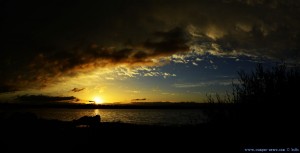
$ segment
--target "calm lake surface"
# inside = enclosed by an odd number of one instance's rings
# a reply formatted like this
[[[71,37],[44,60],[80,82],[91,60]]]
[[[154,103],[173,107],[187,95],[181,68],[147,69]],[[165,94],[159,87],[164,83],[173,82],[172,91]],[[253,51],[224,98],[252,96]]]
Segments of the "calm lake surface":
[[[206,118],[202,111],[198,109],[74,109],[51,108],[47,109],[28,109],[10,110],[10,113],[17,112],[31,112],[36,114],[39,118],[52,119],[56,119],[64,121],[71,121],[79,118],[83,116],[90,116],[101,115],[101,122],[119,122],[139,124],[162,125],[180,125],[193,124],[197,124],[205,122]]]

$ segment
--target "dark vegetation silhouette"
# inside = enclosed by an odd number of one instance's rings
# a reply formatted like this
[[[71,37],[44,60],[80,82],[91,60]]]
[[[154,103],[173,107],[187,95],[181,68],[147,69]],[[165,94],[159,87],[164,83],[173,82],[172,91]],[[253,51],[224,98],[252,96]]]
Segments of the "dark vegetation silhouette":
[[[287,64],[278,64],[270,69],[264,68],[262,64],[258,64],[256,68],[252,73],[248,74],[243,71],[238,71],[239,79],[239,84],[233,84],[233,103],[246,103],[271,104],[278,104],[283,105],[294,104],[299,97],[298,95],[297,95],[300,83],[300,67],[298,66],[287,67]]]
[[[223,98],[219,94],[213,95],[207,95],[207,101],[210,103],[214,103],[221,106],[219,108],[205,111],[210,118],[211,122],[215,123],[232,122],[230,123],[244,124],[250,126],[254,126],[259,124],[264,126],[275,125],[279,123],[283,123],[288,126],[290,125],[294,125],[298,119],[299,114],[297,100],[299,97],[300,75],[300,67],[296,65],[292,66],[288,66],[284,64],[277,64],[270,68],[266,68],[261,64],[257,64],[255,70],[249,73],[242,70],[238,72],[238,83],[232,83],[232,93],[231,95],[227,93]]]
[[[285,64],[278,64],[270,69],[264,68],[262,64],[257,64],[255,70],[250,73],[247,73],[243,70],[238,71],[238,83],[232,83],[232,87],[233,85],[231,96],[227,91],[225,96],[221,97],[217,92],[215,95],[207,94],[207,103],[231,103],[254,104],[260,104],[258,105],[271,104],[273,105],[278,104],[283,105],[294,104],[296,99],[299,97],[297,95],[300,83],[300,66],[293,66],[289,67]]]

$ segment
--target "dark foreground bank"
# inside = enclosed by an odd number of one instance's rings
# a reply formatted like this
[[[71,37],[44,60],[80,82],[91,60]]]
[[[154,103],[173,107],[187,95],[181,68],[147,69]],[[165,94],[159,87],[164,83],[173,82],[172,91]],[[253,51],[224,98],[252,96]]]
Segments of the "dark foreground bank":
[[[223,152],[227,151],[240,152],[245,152],[245,149],[252,148],[299,148],[299,127],[295,126],[282,126],[283,123],[278,123],[278,126],[268,126],[265,124],[257,125],[253,123],[243,124],[226,122],[210,123],[197,125],[175,126],[139,125],[115,122],[113,123],[101,122],[97,116],[91,117],[84,117],[80,119],[69,122],[54,120],[39,119],[33,114],[27,113],[25,114],[15,114],[7,118],[2,118],[0,131],[1,137],[0,147],[0,152],[75,152],[106,152],[126,151],[139,152],[169,152],[173,151],[186,152],[197,152],[202,151],[213,152],[218,151]]]

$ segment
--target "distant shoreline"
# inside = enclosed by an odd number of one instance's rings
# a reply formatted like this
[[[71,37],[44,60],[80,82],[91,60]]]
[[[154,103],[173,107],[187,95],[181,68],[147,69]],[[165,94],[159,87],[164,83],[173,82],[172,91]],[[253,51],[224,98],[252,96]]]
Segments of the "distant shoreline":
[[[185,102],[178,103],[160,102],[154,102],[152,103],[140,103],[120,104],[80,104],[60,103],[46,103],[38,104],[18,103],[0,103],[0,108],[5,109],[26,108],[59,108],[80,109],[201,109],[218,108],[223,107],[221,108],[235,106],[235,104],[227,103],[220,103],[222,104],[214,103],[205,103]]]

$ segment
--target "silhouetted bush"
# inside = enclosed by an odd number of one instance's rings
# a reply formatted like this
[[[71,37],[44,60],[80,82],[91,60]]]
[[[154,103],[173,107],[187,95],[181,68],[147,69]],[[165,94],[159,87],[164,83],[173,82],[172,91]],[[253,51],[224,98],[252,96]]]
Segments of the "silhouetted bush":
[[[220,123],[227,123],[231,121],[235,121],[249,125],[257,125],[248,123],[258,123],[262,125],[272,125],[278,123],[284,123],[293,124],[298,119],[299,113],[297,105],[298,93],[299,93],[298,89],[300,85],[300,66],[291,66],[289,67],[285,64],[278,64],[268,69],[263,67],[262,64],[258,64],[253,72],[247,73],[244,70],[238,71],[238,83],[233,83],[231,95],[227,93],[226,95],[221,97],[219,94],[214,95],[207,95],[207,102],[211,103],[215,103],[223,107],[220,109],[208,110],[204,113],[208,115],[211,122]],[[232,105],[234,107],[228,107],[224,104]]]
[[[295,66],[287,67],[286,64],[279,64],[269,69],[263,67],[262,64],[257,64],[256,68],[253,72],[247,73],[242,70],[238,71],[238,83],[232,83],[232,93],[231,95],[226,92],[226,95],[221,97],[220,94],[213,95],[209,94],[206,95],[208,103],[231,103],[254,104],[289,104],[294,103],[298,96],[298,89],[300,86],[300,66]]]
[[[246,73],[242,70],[238,72],[239,80],[239,84],[233,84],[233,97],[232,101],[236,103],[254,103],[265,104],[274,103],[272,104],[278,103],[282,104],[293,103],[298,97],[297,92],[298,94],[298,90],[300,83],[300,70],[298,66],[288,67],[284,64],[279,64],[269,69],[263,68],[262,64],[258,64],[255,70],[251,73]]]
[[[233,100],[233,96],[231,96],[227,91],[226,94],[223,96],[219,95],[221,94],[216,93],[214,97],[212,94],[206,94],[207,102],[208,103],[217,103],[221,104],[226,103],[231,103],[235,102]]]

